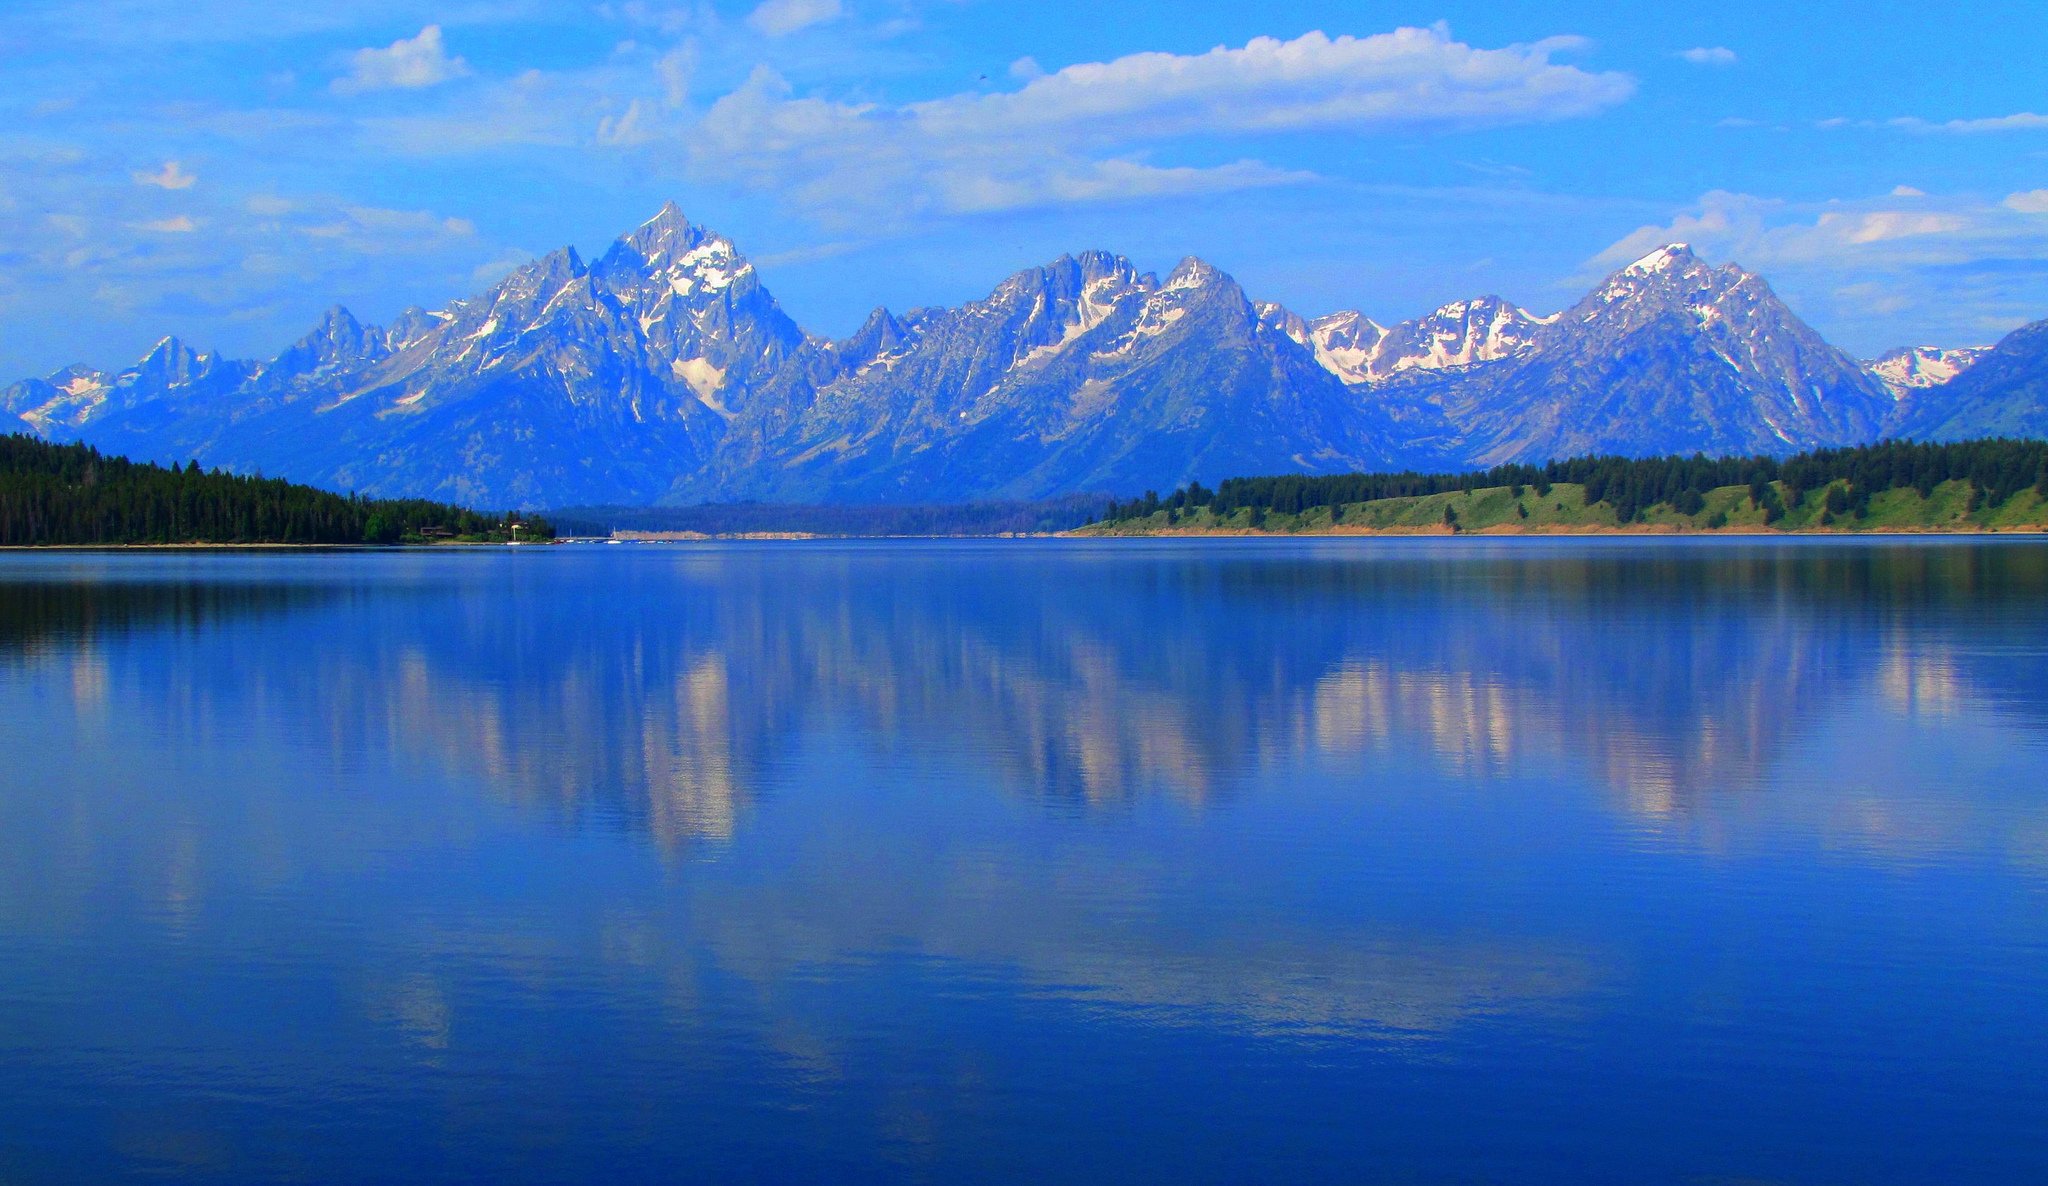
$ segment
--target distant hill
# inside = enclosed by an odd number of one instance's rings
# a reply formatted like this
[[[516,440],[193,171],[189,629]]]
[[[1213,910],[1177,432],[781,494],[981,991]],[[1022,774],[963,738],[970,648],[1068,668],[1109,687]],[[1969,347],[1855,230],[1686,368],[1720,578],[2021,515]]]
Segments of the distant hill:
[[[1952,380],[1914,392],[1904,405],[1899,427],[1900,434],[1939,441],[1991,435],[2048,437],[2048,319],[2017,329],[1988,350],[1975,353],[1968,366]]]
[[[168,468],[105,455],[86,445],[55,445],[21,435],[0,436],[0,546],[176,544],[377,544],[452,539],[487,541],[552,539],[552,528],[543,518],[485,515],[457,507],[417,500],[373,500],[339,495],[286,481],[201,471],[196,462]]]
[[[1677,456],[1657,458],[1585,457],[1542,464],[1507,464],[1486,471],[1232,478],[1212,490],[1199,484],[1112,505],[1087,532],[1101,535],[1240,532],[1576,531],[1614,529],[1723,530],[2048,530],[2048,441],[1998,439],[1951,443],[1894,442],[1801,454],[1790,458]]]
[[[43,439],[82,442],[130,457],[276,475],[334,490],[492,506],[631,506],[753,502],[929,505],[1142,492],[1245,473],[1468,468],[1581,454],[1790,453],[1868,443],[1899,432],[1946,438],[2044,430],[2038,348],[2010,339],[1998,349],[1914,347],[1860,363],[1828,344],[1753,274],[1668,244],[1617,270],[1569,310],[1541,316],[1486,295],[1386,327],[1354,309],[1309,319],[1251,296],[1217,267],[1190,257],[1162,278],[1109,251],[1085,251],[1012,274],[985,297],[952,308],[880,309],[844,340],[805,333],[781,308],[737,245],[668,206],[589,262],[566,247],[520,268],[483,293],[370,326],[340,308],[271,360],[231,360],[167,338],[135,365],[113,373],[79,365],[0,389],[0,411]]]

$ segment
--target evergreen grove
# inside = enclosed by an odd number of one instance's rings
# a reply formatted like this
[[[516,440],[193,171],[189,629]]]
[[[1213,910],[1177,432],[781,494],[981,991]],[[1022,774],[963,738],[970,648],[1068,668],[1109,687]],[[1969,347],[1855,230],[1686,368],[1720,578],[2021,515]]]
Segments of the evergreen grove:
[[[492,515],[424,500],[378,500],[338,494],[281,480],[201,470],[195,462],[169,468],[107,456],[88,446],[52,444],[23,434],[0,437],[0,545],[97,545],[197,543],[384,544],[435,538],[490,540],[516,538],[550,539],[554,532],[546,520],[516,515]]]
[[[1311,508],[1504,487],[1531,489],[1545,497],[1554,483],[1583,484],[1586,504],[1611,503],[1619,523],[1637,522],[1650,507],[1667,503],[1683,514],[1697,514],[1713,489],[1745,485],[1770,522],[1783,514],[1784,504],[1800,505],[1806,493],[1846,482],[1829,492],[1831,514],[1861,515],[1873,494],[1912,486],[1925,498],[1941,483],[1960,479],[1972,485],[1972,507],[1996,507],[2030,487],[2048,499],[2048,441],[1992,439],[1951,443],[1890,441],[1864,446],[1814,451],[1790,457],[1709,458],[1703,455],[1634,459],[1615,456],[1590,456],[1535,465],[1513,464],[1469,472],[1267,476],[1225,479],[1213,492],[1195,481],[1162,499],[1150,490],[1142,498],[1110,504],[1102,520],[1145,518],[1159,511],[1205,507],[1226,516],[1250,507],[1255,525],[1268,512],[1298,513]]]

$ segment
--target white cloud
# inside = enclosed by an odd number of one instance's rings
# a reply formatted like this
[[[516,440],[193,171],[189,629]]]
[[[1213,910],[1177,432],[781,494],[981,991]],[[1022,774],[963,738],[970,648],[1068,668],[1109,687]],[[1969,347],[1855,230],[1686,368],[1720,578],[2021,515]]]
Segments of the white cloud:
[[[348,73],[332,82],[332,90],[342,94],[353,94],[386,89],[415,89],[429,87],[467,75],[470,71],[464,58],[447,56],[440,25],[428,25],[414,38],[397,40],[387,47],[360,49],[348,56]]]
[[[2048,130],[2048,115],[2022,112],[2004,116],[1973,119],[1956,119],[1940,122],[1914,117],[1902,117],[1888,121],[1889,126],[1909,131],[1927,133],[1979,134],[2012,131]]]
[[[842,0],[766,0],[747,17],[748,25],[770,37],[782,37],[809,27],[837,19],[843,15]]]
[[[1138,53],[1108,62],[1076,64],[1032,81],[1016,92],[991,95],[963,94],[907,108],[914,119],[936,130],[1004,134],[1115,121],[1119,133],[1156,136],[1222,132],[1273,132],[1323,129],[1357,131],[1421,127],[1456,128],[1555,120],[1591,114],[1626,99],[1634,82],[1619,73],[1594,74],[1549,61],[1552,54],[1585,48],[1580,38],[1561,38],[1491,51],[1455,42],[1442,26],[1430,29],[1412,28],[1361,38],[1312,32],[1290,41],[1259,37],[1240,48],[1217,47],[1204,54]]]
[[[1155,146],[1184,137],[1323,131],[1352,134],[1405,130],[1448,131],[1566,119],[1594,114],[1628,98],[1635,84],[1623,74],[1589,72],[1551,59],[1584,46],[1572,37],[1488,50],[1462,44],[1441,26],[1360,37],[1311,33],[1287,42],[1268,37],[1199,54],[1144,53],[1033,75],[1014,91],[966,92],[900,106],[800,96],[774,71],[760,66],[744,85],[717,100],[684,136],[694,165],[704,174],[780,196],[829,219],[854,223],[876,216],[954,213],[1287,183],[1306,176],[1246,161],[1217,166],[1157,166],[1147,159]]]
[[[323,222],[299,224],[292,229],[310,238],[331,240],[344,245],[350,250],[367,254],[410,254],[444,245],[448,240],[469,238],[475,231],[474,225],[465,219],[441,216],[428,211],[391,209],[358,205],[345,205],[325,212]]]
[[[624,110],[614,115],[607,115],[600,118],[597,130],[597,139],[599,143],[615,147],[628,147],[647,143],[652,137],[649,108],[643,100],[635,99],[630,101]]]
[[[1896,326],[1906,320],[1918,326],[1909,337],[1946,344],[1967,344],[2048,314],[2048,218],[2048,191],[2010,195],[2000,201],[1969,194],[1928,194],[1912,190],[1868,198],[1797,204],[1753,195],[1715,190],[1665,223],[1638,228],[1591,259],[1581,279],[1603,274],[1666,242],[1687,241],[1709,258],[1742,264],[1798,297],[1793,305],[1850,344],[1872,350],[1904,341]]]
[[[0,204],[0,306],[28,294],[34,310],[15,313],[18,331],[0,342],[0,374],[12,378],[75,361],[121,366],[166,330],[184,333],[243,357],[264,356],[297,337],[327,304],[343,299],[367,314],[385,315],[404,302],[443,299],[466,284],[471,267],[498,250],[476,227],[445,212],[395,210],[316,192],[229,193],[221,185],[198,185],[177,194],[177,210],[166,210],[163,190],[136,184],[126,170],[109,173],[96,157],[60,162],[46,154],[10,160],[0,148],[0,194],[17,197],[15,208]],[[241,322],[239,311],[275,309]]]
[[[139,171],[132,175],[137,184],[171,190],[182,190],[190,188],[197,182],[197,176],[184,170],[177,160],[169,160],[157,171]]]
[[[425,112],[385,115],[357,120],[357,129],[374,147],[412,155],[438,157],[524,147],[568,148],[593,142],[608,119],[616,135],[616,121],[626,117],[611,94],[609,73],[590,78],[530,70],[510,79],[491,82],[460,103]],[[638,143],[631,137],[620,143]]]
[[[1891,196],[1897,197],[1914,198],[1927,196],[1926,192],[1915,187],[1904,185],[1898,185],[1891,192]]]
[[[1736,65],[1739,59],[1734,51],[1726,47],[1693,47],[1678,52],[1676,56],[1692,64],[1706,66],[1723,67]]]
[[[670,108],[680,107],[688,102],[691,87],[698,64],[699,54],[697,43],[691,40],[676,47],[658,59],[655,66],[655,72],[661,86],[663,102]]]
[[[1596,272],[1619,266],[1662,244],[1682,240],[1756,270],[1823,265],[1835,260],[1843,266],[1959,265],[1990,257],[2006,258],[2016,252],[2048,262],[2048,229],[2029,225],[2010,198],[1999,204],[1972,197],[1888,194],[1877,198],[1800,205],[1746,194],[1716,191],[1703,195],[1693,209],[1679,212],[1667,223],[1638,228],[1588,262]]]
[[[1969,224],[1961,215],[1933,212],[1901,210],[1878,210],[1860,213],[1846,214],[1831,212],[1820,215],[1815,224],[1816,230],[1830,230],[1851,245],[1863,245],[1922,236],[1947,234],[1965,230]]]

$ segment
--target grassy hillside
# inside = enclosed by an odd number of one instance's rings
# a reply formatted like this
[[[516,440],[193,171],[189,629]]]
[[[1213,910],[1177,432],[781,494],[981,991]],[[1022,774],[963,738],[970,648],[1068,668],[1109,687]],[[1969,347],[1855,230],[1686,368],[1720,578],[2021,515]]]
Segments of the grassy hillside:
[[[1220,516],[1210,508],[1168,509],[1082,528],[1083,534],[1112,535],[1219,532],[1312,533],[1556,533],[1582,531],[1815,531],[1850,532],[2048,530],[2048,501],[2029,488],[1999,506],[1973,505],[1974,488],[1966,479],[1939,483],[1925,498],[1912,486],[1875,493],[1861,518],[1846,506],[1840,515],[1828,510],[1829,491],[1841,490],[1845,502],[1849,483],[1840,480],[1819,491],[1806,491],[1797,506],[1789,504],[1789,488],[1781,481],[1768,484],[1784,509],[1782,516],[1770,517],[1768,499],[1753,502],[1749,485],[1719,487],[1705,493],[1702,509],[1687,515],[1665,501],[1642,509],[1638,517],[1624,524],[1611,501],[1587,503],[1584,485],[1554,484],[1546,495],[1506,486],[1359,502],[1287,512],[1242,507]]]
[[[550,539],[554,531],[544,520],[513,515],[490,515],[424,500],[376,500],[338,494],[280,480],[201,471],[196,463],[168,468],[106,456],[83,445],[56,445],[24,435],[0,437],[0,546],[176,544],[346,544],[454,541],[471,542]]]
[[[1363,532],[1728,531],[1974,531],[2048,527],[2048,441],[1992,439],[1947,443],[1892,441],[1786,457],[1581,457],[1538,465],[1512,464],[1481,472],[1285,475],[1227,479],[1213,492],[1194,482],[1162,500],[1156,493],[1111,507],[1093,533],[1139,534],[1169,531]]]

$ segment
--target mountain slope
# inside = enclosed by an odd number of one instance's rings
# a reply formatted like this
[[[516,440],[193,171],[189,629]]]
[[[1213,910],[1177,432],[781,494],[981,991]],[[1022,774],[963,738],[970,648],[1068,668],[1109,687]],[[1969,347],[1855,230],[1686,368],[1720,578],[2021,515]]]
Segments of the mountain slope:
[[[1684,246],[1673,244],[1618,270],[1576,306],[1535,331],[1524,354],[1487,367],[1435,396],[1463,435],[1462,450],[1470,461],[1483,464],[1607,452],[1638,456],[1681,452],[1787,454],[1801,449],[1873,440],[1894,400],[1882,383],[1792,315],[1761,278],[1732,266],[1710,267]]]
[[[1988,353],[1989,347],[1943,348],[1927,346],[1897,348],[1862,364],[1901,400],[1913,392],[1949,383]]]
[[[488,506],[625,505],[740,500],[919,502],[1141,492],[1236,474],[1459,467],[1587,453],[1777,453],[1867,441],[1894,426],[1942,436],[2039,429],[2039,356],[2025,330],[1988,354],[1914,349],[1861,365],[1819,339],[1754,274],[1707,264],[1676,244],[1617,271],[1570,311],[1545,319],[1492,296],[1457,302],[1387,328],[1354,311],[1306,320],[1276,304],[1251,302],[1231,277],[1193,258],[1162,279],[1109,252],[1087,252],[1015,274],[978,302],[898,314],[879,309],[842,341],[808,336],[785,314],[732,241],[691,223],[671,204],[588,263],[568,247],[528,264],[482,294],[371,326],[335,307],[304,337],[267,362],[232,361],[168,339],[117,375],[77,366],[0,390],[0,406],[37,434],[160,461],[185,460],[377,495],[412,495]]]
[[[1315,361],[1312,351],[1267,324],[1231,278],[1199,260],[1186,260],[1163,282],[1109,253],[1093,252],[1015,274],[986,298],[954,310],[919,310],[899,320],[879,310],[855,337],[818,352],[810,364],[819,381],[763,410],[777,422],[762,432],[743,420],[711,472],[681,484],[671,498],[682,501],[714,496],[792,499],[1034,498],[1068,491],[1157,487],[1254,468],[1330,470],[1393,462],[1384,426]]]
[[[1901,409],[1895,428],[1898,435],[1933,440],[1956,440],[1991,436],[2048,437],[2048,319],[2017,329],[1987,350],[1969,368],[1950,382],[1917,393]]]
[[[83,371],[9,389],[0,399],[41,433],[168,460],[194,456],[213,466],[286,475],[334,489],[451,499],[474,505],[518,506],[582,501],[649,502],[707,462],[735,411],[805,343],[730,241],[690,224],[670,205],[588,267],[573,249],[562,249],[522,268],[485,293],[435,310],[408,310],[388,330],[362,326],[342,308],[269,364],[223,363],[168,342],[136,369],[112,380]]]

